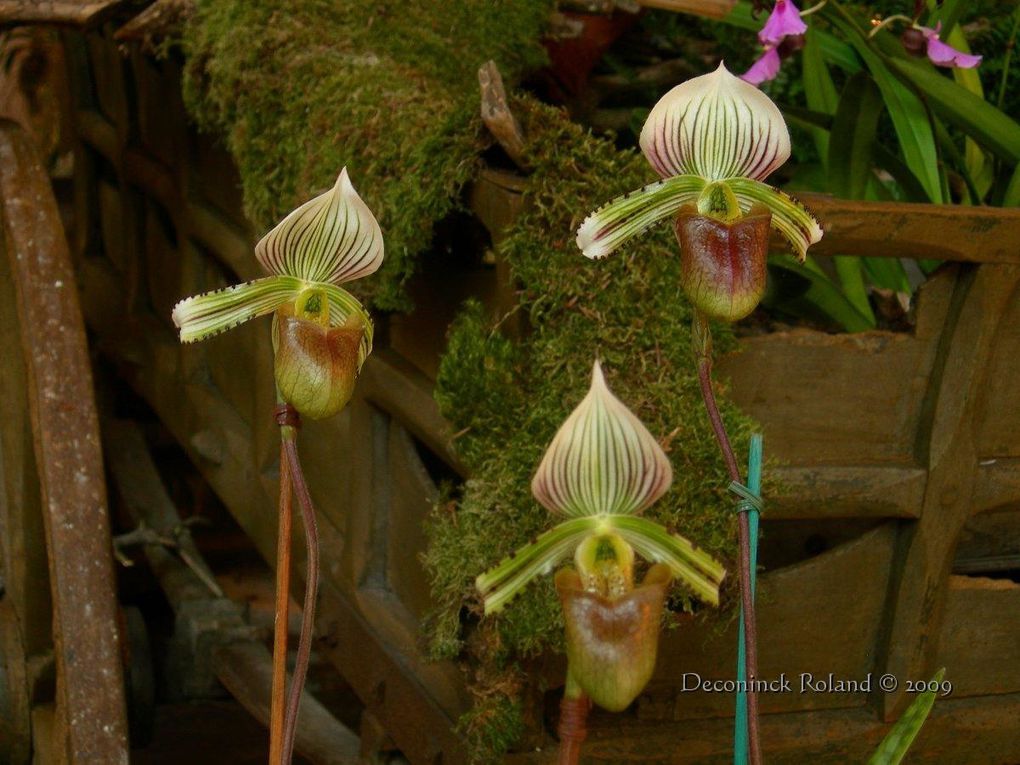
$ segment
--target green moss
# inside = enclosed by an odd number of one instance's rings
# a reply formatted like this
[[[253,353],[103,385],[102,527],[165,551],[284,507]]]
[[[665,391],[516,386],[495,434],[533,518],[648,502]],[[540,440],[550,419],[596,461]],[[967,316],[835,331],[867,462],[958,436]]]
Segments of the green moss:
[[[364,287],[376,308],[397,309],[408,307],[402,286],[414,268],[415,257],[429,248],[434,223],[453,209],[460,190],[476,171],[478,153],[488,140],[479,128],[477,68],[493,58],[510,81],[545,61],[539,38],[549,15],[552,0],[419,0],[415,2],[344,0],[303,0],[282,5],[272,0],[200,0],[182,41],[187,58],[184,98],[199,127],[223,134],[241,172],[246,211],[258,230],[265,230],[315,190],[328,187],[346,164],[356,187],[378,216],[386,237],[387,255],[380,274]]]
[[[498,249],[520,288],[519,310],[525,315],[530,329],[518,343],[506,338],[478,304],[470,303],[453,327],[437,380],[437,400],[461,435],[456,445],[472,475],[456,501],[443,502],[429,525],[430,545],[426,562],[433,579],[435,598],[441,605],[431,625],[433,650],[450,657],[463,648],[463,609],[479,618],[481,608],[473,588],[474,577],[554,522],[530,495],[530,479],[555,431],[587,391],[594,357],[601,358],[611,387],[662,441],[674,465],[674,487],[646,513],[710,550],[733,570],[737,547],[732,498],[725,495],[728,478],[703,409],[691,349],[691,309],[679,288],[679,263],[671,226],[665,225],[602,262],[590,262],[577,251],[573,233],[586,213],[613,197],[652,180],[652,172],[640,154],[618,151],[610,139],[594,137],[569,121],[561,111],[522,98],[513,105],[528,137],[528,158],[534,170],[527,180],[525,210]],[[562,622],[549,576],[530,586],[499,615],[486,621],[496,633],[499,649],[473,655],[473,661],[509,662],[560,646]],[[745,451],[752,423],[724,402],[724,416],[739,451]],[[723,352],[734,345],[729,328],[715,327],[716,348]]]

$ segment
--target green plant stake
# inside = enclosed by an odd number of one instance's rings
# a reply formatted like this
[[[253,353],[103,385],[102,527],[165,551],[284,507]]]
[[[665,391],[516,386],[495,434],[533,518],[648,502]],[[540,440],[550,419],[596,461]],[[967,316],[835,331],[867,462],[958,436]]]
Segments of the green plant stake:
[[[945,668],[941,668],[929,683],[928,690],[919,695],[888,733],[866,765],[896,765],[900,763],[924,724],[933,706],[939,685],[945,674]]]
[[[360,302],[340,285],[374,273],[382,263],[384,252],[382,233],[374,216],[355,191],[344,168],[332,189],[296,208],[258,242],[254,255],[270,276],[185,299],[176,305],[172,314],[182,342],[189,343],[210,337],[258,316],[273,314],[274,375],[279,403],[274,413],[281,435],[279,524],[272,699],[270,707],[270,765],[288,765],[292,758],[301,694],[308,666],[318,584],[319,554],[315,512],[298,456],[296,439],[301,416],[317,419],[336,415],[350,400],[359,370],[372,349],[373,323]],[[307,573],[301,633],[289,695],[286,691],[286,654],[290,571],[292,487],[298,499],[306,536]]]
[[[730,489],[742,497],[737,506],[737,511],[747,514],[751,542],[750,557],[751,562],[750,571],[751,593],[754,599],[756,588],[756,573],[758,546],[759,517],[762,504],[760,498],[763,455],[763,439],[760,433],[751,436],[749,451],[748,482],[746,488],[737,484],[731,484]],[[746,765],[749,749],[746,693],[739,690],[743,681],[747,681],[747,669],[745,645],[745,623],[743,609],[741,609],[738,632],[737,667],[738,691],[736,697],[734,744],[734,765]]]

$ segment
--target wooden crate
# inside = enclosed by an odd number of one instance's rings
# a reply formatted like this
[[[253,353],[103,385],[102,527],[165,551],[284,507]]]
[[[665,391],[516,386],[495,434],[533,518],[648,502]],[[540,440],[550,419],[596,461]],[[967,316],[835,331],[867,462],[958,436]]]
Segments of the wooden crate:
[[[829,335],[804,329],[752,338],[719,366],[736,400],[763,424],[769,455],[781,459],[786,493],[769,501],[763,550],[784,549],[785,564],[761,576],[762,676],[808,672],[858,679],[890,672],[902,681],[924,679],[944,664],[955,687],[920,738],[914,761],[1001,763],[1020,753],[1019,585],[1007,579],[953,574],[954,565],[971,573],[1020,553],[1020,482],[1018,269],[1015,248],[999,241],[1017,221],[919,206],[870,207],[817,200],[834,226],[825,245],[845,252],[959,259],[924,285],[914,332]],[[258,321],[196,346],[179,345],[169,318],[176,299],[259,274],[251,249],[255,235],[241,213],[237,172],[215,139],[190,130],[181,105],[178,64],[116,49],[108,33],[67,34],[77,137],[74,246],[84,309],[97,346],[155,409],[268,561],[274,558],[278,462],[269,332]],[[470,703],[459,670],[452,663],[429,663],[422,654],[419,621],[428,606],[427,585],[417,557],[425,543],[420,528],[442,477],[462,472],[430,392],[442,338],[461,296],[480,295],[495,307],[512,299],[503,268],[478,254],[439,287],[422,277],[411,286],[418,312],[384,322],[353,403],[340,417],[306,425],[302,446],[321,525],[323,577],[318,644],[413,763],[461,763],[466,755],[451,726]],[[691,623],[665,636],[653,683],[628,714],[596,717],[585,762],[723,762],[731,759],[732,699],[726,694],[681,693],[683,672],[731,678],[736,640],[733,627]],[[862,762],[910,697],[900,693],[764,694],[763,736],[770,762]],[[492,172],[472,189],[472,204],[496,237],[520,206],[519,181]],[[538,709],[526,750],[510,760],[547,763],[556,744]],[[857,226],[883,218],[884,239]]]

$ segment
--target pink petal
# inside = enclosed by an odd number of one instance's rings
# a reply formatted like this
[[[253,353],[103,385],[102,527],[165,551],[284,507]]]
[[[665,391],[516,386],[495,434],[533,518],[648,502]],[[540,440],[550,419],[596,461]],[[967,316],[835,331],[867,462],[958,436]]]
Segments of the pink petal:
[[[773,48],[769,48],[764,53],[741,77],[742,80],[754,85],[759,85],[763,82],[771,80],[775,78],[779,71],[781,63],[781,59],[777,49]]]
[[[802,20],[799,10],[792,0],[777,0],[773,10],[765,24],[758,34],[759,41],[766,46],[776,46],[787,36],[795,36],[804,34],[808,28]]]
[[[983,56],[966,54],[941,41],[937,36],[933,36],[928,39],[927,54],[930,60],[936,65],[946,67],[973,68],[979,65]]]

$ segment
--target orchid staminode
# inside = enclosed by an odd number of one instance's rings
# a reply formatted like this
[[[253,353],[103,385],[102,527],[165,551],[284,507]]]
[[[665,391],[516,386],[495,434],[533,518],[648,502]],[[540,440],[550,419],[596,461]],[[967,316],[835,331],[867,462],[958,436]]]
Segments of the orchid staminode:
[[[686,81],[666,93],[653,108],[641,132],[640,145],[649,163],[664,179],[616,199],[588,216],[577,231],[576,243],[586,257],[597,259],[607,256],[625,242],[662,220],[696,216],[709,217],[728,230],[754,211],[753,217],[769,216],[768,224],[787,240],[800,260],[805,259],[807,248],[821,239],[823,231],[813,216],[796,200],[763,181],[790,157],[790,135],[779,109],[762,91],[734,76],[721,64],[714,72]],[[750,312],[764,291],[764,260],[755,255],[754,262],[744,262],[719,253],[687,253],[681,248],[681,259],[685,266],[684,287],[696,306],[710,316],[735,321]],[[721,231],[705,233],[710,239]],[[758,249],[767,249],[767,239]]]
[[[306,202],[290,213],[257,243],[255,257],[270,276],[191,297],[179,302],[173,310],[173,319],[180,331],[180,341],[187,343],[203,340],[259,316],[267,315],[288,304],[295,305],[303,294],[318,290],[325,299],[330,325],[339,325],[353,315],[363,319],[367,328],[372,325],[358,300],[338,285],[372,274],[381,265],[384,252],[382,235],[376,219],[355,190],[344,167],[331,190]],[[371,335],[369,331],[362,346],[362,359],[371,351]]]
[[[672,468],[660,445],[638,418],[609,390],[599,363],[594,364],[590,391],[561,426],[547,450],[532,481],[532,495],[552,513],[567,519],[476,579],[476,587],[483,597],[486,615],[499,611],[536,576],[550,572],[555,565],[576,551],[582,575],[594,576],[584,554],[593,543],[603,541],[617,551],[635,551],[649,561],[663,563],[701,599],[718,605],[718,589],[726,571],[705,551],[640,514],[666,492],[672,481]],[[609,583],[586,580],[587,587],[605,594]]]
[[[274,313],[274,345],[277,351],[276,376],[284,398],[302,413],[314,417],[328,416],[346,403],[355,376],[372,349],[373,325],[361,303],[340,285],[373,274],[384,260],[383,235],[374,216],[355,190],[344,167],[332,188],[295,209],[257,243],[254,255],[270,276],[188,298],[175,305],[172,317],[185,344],[208,338],[256,317]]]

